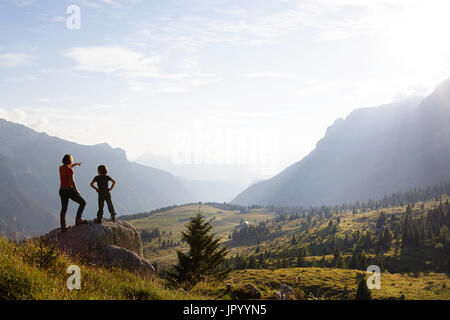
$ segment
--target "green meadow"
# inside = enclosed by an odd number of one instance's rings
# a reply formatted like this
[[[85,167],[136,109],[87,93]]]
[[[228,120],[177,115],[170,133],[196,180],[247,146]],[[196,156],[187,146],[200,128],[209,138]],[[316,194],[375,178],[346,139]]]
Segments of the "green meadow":
[[[274,218],[275,214],[265,209],[257,209],[253,210],[249,213],[239,213],[239,211],[234,211],[218,209],[208,205],[186,205],[155,214],[142,219],[128,220],[139,231],[145,230],[150,231],[157,227],[161,232],[161,242],[154,240],[148,242],[144,242],[144,255],[149,261],[154,262],[163,267],[167,267],[177,262],[176,249],[184,250],[187,249],[182,243],[176,247],[160,249],[160,245],[163,240],[177,242],[181,240],[181,232],[185,230],[185,225],[189,220],[189,218],[200,212],[205,218],[210,221],[213,228],[212,231],[222,238],[223,241],[227,241],[229,236],[235,227],[240,224],[241,220],[256,224],[262,221],[266,221]]]

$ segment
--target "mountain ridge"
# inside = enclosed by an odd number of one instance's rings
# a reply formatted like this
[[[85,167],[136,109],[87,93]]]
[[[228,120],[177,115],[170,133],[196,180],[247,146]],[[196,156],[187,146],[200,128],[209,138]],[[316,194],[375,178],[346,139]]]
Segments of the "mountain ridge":
[[[444,120],[450,118],[450,79],[438,86],[431,95],[423,99],[415,98],[396,103],[387,104],[377,107],[355,109],[343,120],[338,119],[328,128],[324,137],[317,142],[316,148],[300,161],[293,164],[274,177],[251,186],[236,197],[232,202],[237,204],[282,205],[306,206],[310,205],[333,204],[381,197],[385,194],[418,186],[432,185],[450,179],[450,132]]]
[[[23,125],[0,119],[0,173],[3,178],[0,182],[0,188],[3,192],[0,198],[0,230],[11,232],[11,229],[26,235],[47,232],[49,228],[58,226],[59,222],[60,199],[58,195],[59,183],[58,168],[61,164],[62,156],[67,153],[72,153],[76,161],[81,161],[83,166],[75,168],[75,179],[80,190],[87,203],[84,216],[90,218],[96,216],[97,206],[97,195],[88,185],[97,172],[97,165],[106,164],[110,170],[110,175],[116,179],[118,183],[113,193],[113,202],[119,214],[127,214],[157,208],[162,206],[188,202],[194,199],[187,189],[171,174],[162,170],[149,167],[133,162],[128,161],[126,153],[123,149],[113,148],[106,143],[94,145],[84,145],[51,136],[45,133],[39,133],[34,130]],[[70,222],[73,217],[74,205],[70,203],[67,217]]]

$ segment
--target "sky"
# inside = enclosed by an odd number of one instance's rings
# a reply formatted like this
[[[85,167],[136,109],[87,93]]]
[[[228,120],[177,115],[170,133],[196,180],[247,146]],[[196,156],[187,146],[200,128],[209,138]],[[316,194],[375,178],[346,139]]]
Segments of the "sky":
[[[0,118],[24,124],[38,131],[83,144],[107,143],[125,150],[132,161],[144,153],[169,156],[176,163],[241,165],[256,168],[261,176],[271,176],[307,155],[336,119],[346,117],[352,110],[398,101],[410,95],[426,95],[440,82],[450,77],[450,1],[443,0],[203,0],[0,0]]]

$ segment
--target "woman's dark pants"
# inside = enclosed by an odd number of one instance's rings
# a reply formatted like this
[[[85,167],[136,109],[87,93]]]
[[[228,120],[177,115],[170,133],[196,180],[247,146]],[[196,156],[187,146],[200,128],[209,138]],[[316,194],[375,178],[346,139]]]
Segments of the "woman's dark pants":
[[[76,220],[81,219],[83,211],[85,207],[86,203],[85,201],[74,189],[70,188],[60,188],[59,193],[61,200],[62,207],[60,215],[60,220],[61,226],[62,228],[66,226],[65,217],[68,205],[69,198],[79,204],[79,207],[77,211]]]

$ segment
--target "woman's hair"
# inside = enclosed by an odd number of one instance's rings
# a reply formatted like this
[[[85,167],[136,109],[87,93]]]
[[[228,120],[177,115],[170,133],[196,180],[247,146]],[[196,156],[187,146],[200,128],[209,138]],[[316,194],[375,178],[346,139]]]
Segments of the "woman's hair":
[[[62,160],[62,163],[66,165],[71,164],[73,162],[73,158],[72,155],[68,154],[64,155],[64,156]]]
[[[98,172],[101,174],[106,175],[108,173],[108,169],[106,165],[102,165],[98,166]]]

